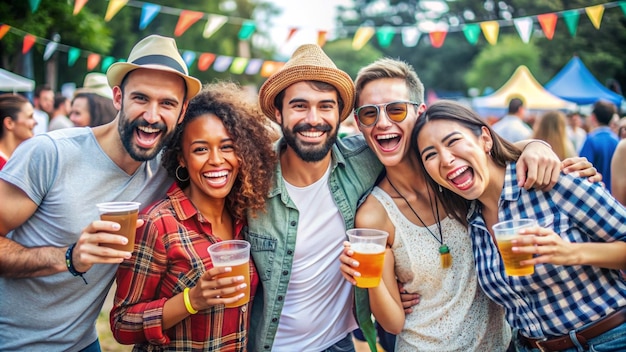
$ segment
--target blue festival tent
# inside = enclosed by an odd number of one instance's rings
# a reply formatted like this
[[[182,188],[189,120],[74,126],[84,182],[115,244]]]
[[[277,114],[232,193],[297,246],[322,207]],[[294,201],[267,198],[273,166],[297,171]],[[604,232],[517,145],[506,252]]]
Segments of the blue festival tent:
[[[594,104],[597,100],[607,100],[619,107],[623,99],[622,96],[610,90],[604,86],[595,78],[578,57],[574,56],[564,67],[561,71],[556,74],[545,86],[545,89],[554,95],[563,99],[582,105]]]

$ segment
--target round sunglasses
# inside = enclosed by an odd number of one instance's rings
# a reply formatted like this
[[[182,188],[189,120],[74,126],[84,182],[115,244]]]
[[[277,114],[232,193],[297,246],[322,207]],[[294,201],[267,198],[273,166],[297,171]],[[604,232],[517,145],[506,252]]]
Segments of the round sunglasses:
[[[406,117],[408,113],[409,105],[415,106],[419,106],[420,104],[416,102],[406,101],[394,101],[383,104],[374,104],[361,106],[355,110],[355,117],[362,126],[367,127],[371,127],[377,123],[380,115],[380,110],[383,109],[390,121],[398,123],[403,121]]]

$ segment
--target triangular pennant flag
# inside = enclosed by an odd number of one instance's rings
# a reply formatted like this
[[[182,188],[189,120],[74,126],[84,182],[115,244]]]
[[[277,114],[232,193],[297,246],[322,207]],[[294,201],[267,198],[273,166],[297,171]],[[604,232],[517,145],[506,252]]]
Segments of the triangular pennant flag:
[[[514,20],[514,24],[518,33],[520,37],[524,43],[528,43],[530,39],[532,33],[533,27],[533,22],[532,18],[528,17],[523,17],[525,18],[519,18]]]
[[[0,40],[8,33],[11,27],[11,26],[5,24],[1,24],[3,25],[0,25]]]
[[[468,24],[463,27],[463,32],[468,42],[473,45],[476,45],[479,38],[480,32],[481,30],[479,25],[477,24]]]
[[[418,43],[421,36],[421,33],[417,27],[406,27],[402,28],[402,41],[404,46],[407,47],[415,47]]]
[[[352,42],[352,46],[353,50],[360,50],[371,38],[375,33],[375,29],[372,27],[361,27],[357,29]]]
[[[620,3],[619,4],[625,16],[626,14],[626,1],[620,1]]]
[[[604,5],[600,4],[595,6],[586,7],[585,10],[589,18],[596,29],[600,29],[601,22],[603,15],[604,9]]]
[[[254,21],[245,21],[242,25],[242,27],[239,32],[238,37],[241,40],[249,40],[254,32],[256,27],[256,25]]]
[[[179,17],[174,33],[175,36],[179,36],[183,34],[189,27],[201,19],[205,15],[201,12],[186,10],[182,10]]]
[[[290,28],[289,27],[289,31],[286,39],[285,42],[288,42],[294,35],[299,29],[300,28],[294,27]]]
[[[215,61],[213,65],[213,69],[217,72],[225,72],[230,66],[233,60],[233,57],[227,56],[218,56]]]
[[[432,46],[436,48],[440,48],[443,44],[445,40],[446,34],[447,36],[447,31],[434,31],[429,33],[429,36]]]
[[[556,13],[546,13],[548,14],[543,14],[536,16],[546,37],[550,40],[553,38],[558,18]]]
[[[152,21],[161,10],[161,6],[159,5],[149,3],[145,3],[142,7],[141,17],[140,18],[139,29],[142,30],[146,28]]]
[[[74,6],[73,13],[74,16],[78,14],[82,9],[87,2],[89,0],[75,0]]]
[[[236,57],[233,61],[230,67],[230,73],[235,74],[242,74],[244,71],[250,59],[241,57]]]
[[[72,47],[70,47],[68,51],[68,66],[71,67],[74,65],[80,55],[81,51],[80,49]]]
[[[210,14],[209,16],[202,35],[205,39],[210,37],[226,23],[228,18],[226,16]]]
[[[90,71],[94,70],[96,66],[97,66],[101,59],[101,57],[99,54],[93,53],[91,54],[89,54],[87,58],[87,69]]]
[[[22,54],[25,54],[29,52],[34,44],[36,40],[36,38],[35,36],[30,34],[26,34],[23,41]]]
[[[101,67],[101,71],[102,73],[106,73],[109,67],[110,66],[115,62],[115,58],[111,56],[106,56],[102,61]]]
[[[571,11],[566,11],[563,13],[563,17],[571,36],[574,37],[576,36],[577,28],[579,20],[579,12],[576,10],[569,10]]]
[[[395,35],[395,30],[391,27],[386,26],[379,28],[376,32],[376,34],[378,42],[381,47],[385,48],[389,47]]]
[[[258,73],[263,63],[262,59],[255,58],[257,59],[251,59],[249,62],[247,67],[245,71],[245,74],[250,75],[254,75]]]
[[[104,18],[106,22],[110,21],[128,2],[128,0],[110,0],[105,14],[105,18]]]
[[[201,71],[206,71],[211,65],[215,59],[215,54],[209,53],[205,53],[201,54],[198,60],[198,69]]]
[[[36,12],[37,9],[39,5],[40,1],[41,0],[29,0],[30,8],[31,6],[31,11],[32,13]]]
[[[51,41],[46,45],[43,56],[44,61],[47,61],[52,55],[56,50],[58,46],[58,42],[54,41]]]
[[[188,68],[190,68],[192,65],[195,59],[197,54],[193,51],[192,51],[187,50],[182,53],[182,57]]]
[[[319,32],[318,30],[318,35],[317,44],[321,47],[323,47],[325,45],[327,37],[327,31],[320,30]]]
[[[262,66],[260,72],[261,76],[266,78],[269,77],[276,72],[282,68],[285,64],[285,62],[265,61]]]
[[[496,21],[486,21],[480,23],[480,26],[487,41],[489,43],[494,46],[497,42],[499,31],[499,23]]]

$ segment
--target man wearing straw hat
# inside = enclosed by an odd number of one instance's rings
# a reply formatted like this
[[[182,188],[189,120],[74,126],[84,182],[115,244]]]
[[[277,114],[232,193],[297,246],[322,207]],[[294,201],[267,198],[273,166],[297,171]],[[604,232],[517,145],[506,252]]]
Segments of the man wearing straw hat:
[[[103,243],[125,244],[126,238],[111,233],[119,228],[119,224],[99,220],[96,203],[114,201],[136,201],[145,206],[162,197],[172,181],[160,166],[159,152],[173,132],[189,101],[201,88],[201,83],[190,75],[173,39],[154,35],[143,39],[133,47],[127,62],[114,63],[107,71],[108,82],[113,89],[114,103],[119,112],[111,123],[90,129],[63,129],[32,138],[26,143],[22,143],[0,174],[0,269],[0,351],[48,350],[65,351],[100,351],[95,322],[114,278],[118,263],[131,256],[130,252],[120,251],[98,246]]]
[[[358,200],[373,184],[381,170],[381,166],[362,138],[337,138],[339,124],[351,114],[354,102],[354,86],[350,76],[336,67],[319,46],[307,44],[299,47],[283,68],[268,79],[260,89],[259,98],[261,108],[266,116],[281,125],[283,137],[277,144],[280,160],[276,172],[275,182],[267,203],[267,212],[249,220],[248,239],[251,243],[251,250],[261,278],[262,288],[254,300],[249,351],[355,351],[350,332],[358,327],[353,311],[353,287],[341,276],[338,259],[342,249],[346,230],[353,227]],[[368,325],[361,326],[375,351],[375,335],[373,326],[367,315]],[[357,309],[367,304],[359,302]]]

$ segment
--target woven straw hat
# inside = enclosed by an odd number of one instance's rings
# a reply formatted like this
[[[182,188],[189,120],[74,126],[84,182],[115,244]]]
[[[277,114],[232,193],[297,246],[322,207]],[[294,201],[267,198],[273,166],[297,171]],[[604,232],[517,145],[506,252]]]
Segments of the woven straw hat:
[[[193,97],[201,90],[201,82],[196,78],[189,76],[188,69],[177,48],[176,43],[173,38],[165,37],[157,35],[150,35],[137,43],[133,48],[128,58],[127,62],[118,62],[113,64],[108,68],[106,76],[110,87],[119,86],[126,75],[133,70],[141,68],[157,70],[175,73],[185,80],[187,88],[187,100]]]
[[[332,85],[336,88],[344,103],[344,107],[340,113],[340,121],[345,120],[351,113],[353,108],[355,95],[355,90],[353,82],[350,76],[342,70],[338,69],[332,61],[323,51],[320,46],[313,44],[305,44],[296,49],[289,61],[277,72],[265,81],[259,92],[259,102],[262,110],[267,117],[275,121],[275,109],[274,101],[276,96],[285,89],[296,83],[306,81],[318,81],[325,82]]]
[[[81,93],[92,93],[111,99],[113,99],[112,90],[108,83],[106,75],[102,73],[95,72],[91,72],[86,75],[84,79],[83,87],[79,88],[75,91],[74,95]]]

